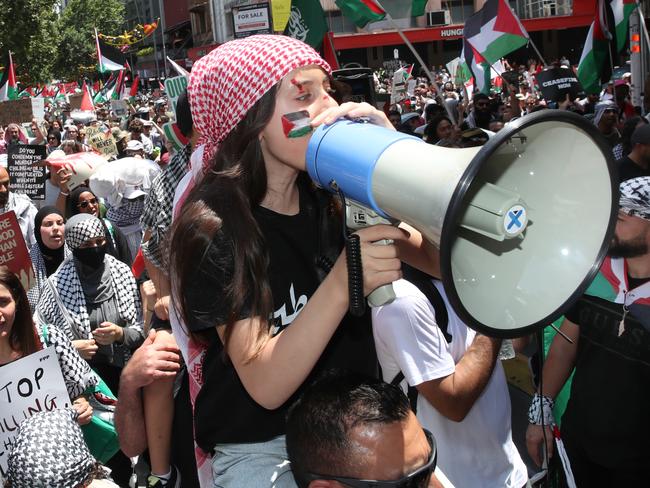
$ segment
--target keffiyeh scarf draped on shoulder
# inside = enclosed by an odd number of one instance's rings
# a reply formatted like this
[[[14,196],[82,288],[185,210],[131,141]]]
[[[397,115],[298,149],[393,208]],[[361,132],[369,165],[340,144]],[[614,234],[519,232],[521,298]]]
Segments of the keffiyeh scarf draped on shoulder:
[[[71,340],[90,338],[91,328],[84,293],[74,263],[74,259],[67,259],[61,266],[49,279],[51,284],[58,294],[73,323],[69,323],[58,304],[51,287],[44,286],[35,316],[39,324],[46,323],[54,324],[64,331]],[[122,263],[111,256],[107,255],[104,261],[109,268],[111,284],[117,298],[118,311],[121,317],[131,327],[142,330],[141,313],[141,306],[135,280],[128,266]]]
[[[38,244],[34,244],[31,248],[29,252],[35,276],[35,285],[28,290],[27,294],[32,312],[34,312],[38,303],[42,290],[46,285],[47,275],[45,261]],[[68,249],[67,245],[64,245],[64,258],[66,259],[71,256],[70,250]]]

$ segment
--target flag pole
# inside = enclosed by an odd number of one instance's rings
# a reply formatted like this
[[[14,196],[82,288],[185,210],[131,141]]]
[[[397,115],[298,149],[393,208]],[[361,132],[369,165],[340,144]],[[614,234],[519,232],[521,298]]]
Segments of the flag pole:
[[[548,65],[543,57],[537,47],[533,41],[531,37],[529,37],[529,42],[530,44],[533,48],[539,58],[542,62],[545,68],[549,66]]]
[[[421,66],[424,70],[431,83],[437,87],[434,76],[433,75],[425,63],[417,52],[400,27],[395,22],[390,14],[381,4],[379,0],[373,0],[376,5],[386,13],[386,18],[394,29],[395,29]],[[452,122],[456,125],[456,118],[446,101],[441,97],[440,97],[443,103],[445,109]]]

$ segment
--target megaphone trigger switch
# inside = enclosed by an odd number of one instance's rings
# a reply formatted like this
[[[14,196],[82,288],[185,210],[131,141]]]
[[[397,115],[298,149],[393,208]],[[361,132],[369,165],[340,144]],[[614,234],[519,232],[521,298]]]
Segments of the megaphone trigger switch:
[[[504,229],[507,237],[514,237],[521,234],[526,227],[527,221],[527,213],[525,208],[521,205],[515,205],[508,209],[504,218]]]

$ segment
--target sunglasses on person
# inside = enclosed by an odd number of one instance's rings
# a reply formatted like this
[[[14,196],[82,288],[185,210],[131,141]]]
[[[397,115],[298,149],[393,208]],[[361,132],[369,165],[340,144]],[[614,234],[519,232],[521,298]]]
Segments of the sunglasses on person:
[[[603,111],[603,113],[618,113],[617,109],[613,108],[608,108]]]
[[[47,140],[50,141],[55,141],[58,140],[54,137],[48,137]]]
[[[321,475],[309,473],[305,473],[305,477],[309,482],[317,480],[329,480],[336,481],[346,486],[353,488],[427,488],[432,474],[436,466],[437,454],[437,450],[434,436],[428,429],[423,429],[431,450],[427,463],[409,474],[397,480],[391,480],[385,481],[360,479],[327,475]]]
[[[88,207],[90,205],[96,205],[97,203],[97,199],[95,198],[91,198],[90,200],[86,200],[78,203],[78,208],[84,209]]]

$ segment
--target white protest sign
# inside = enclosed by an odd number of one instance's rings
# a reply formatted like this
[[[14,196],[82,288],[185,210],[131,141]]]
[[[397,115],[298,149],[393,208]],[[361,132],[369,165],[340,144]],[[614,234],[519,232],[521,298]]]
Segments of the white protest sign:
[[[181,93],[186,89],[188,82],[188,78],[185,76],[176,76],[178,77],[167,78],[164,83],[165,91],[171,106],[175,115],[177,101]]]
[[[119,100],[111,100],[110,102],[111,106],[111,110],[114,112],[117,117],[120,117],[128,115],[128,107],[126,101],[121,99]]]
[[[70,406],[70,401],[54,347],[50,347],[6,365],[0,367],[0,478],[5,478],[7,470],[7,463],[12,444],[18,432],[18,428],[22,421],[41,411],[49,411]]]

